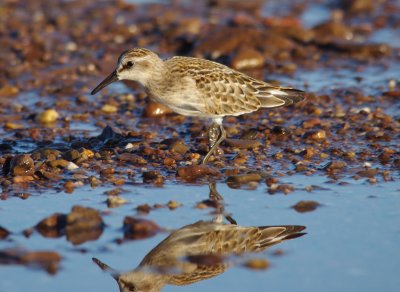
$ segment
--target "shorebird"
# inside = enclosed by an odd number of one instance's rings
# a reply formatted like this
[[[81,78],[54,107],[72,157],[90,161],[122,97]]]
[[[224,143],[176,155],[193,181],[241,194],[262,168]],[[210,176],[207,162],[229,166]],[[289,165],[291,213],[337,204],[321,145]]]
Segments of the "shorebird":
[[[96,258],[92,260],[103,270],[109,272],[118,283],[120,291],[151,292],[158,292],[166,285],[187,285],[222,274],[230,265],[229,256],[242,256],[246,253],[253,253],[260,252],[271,246],[286,240],[297,238],[305,234],[301,232],[306,228],[298,225],[278,226],[246,227],[230,224],[225,224],[214,221],[210,222],[200,221],[193,224],[185,226],[173,232],[146,255],[135,270],[124,273],[119,273]]]
[[[219,63],[204,59],[189,57],[177,56],[163,60],[153,51],[143,48],[134,48],[122,53],[118,59],[116,69],[97,86],[90,94],[95,94],[108,85],[119,80],[130,80],[135,81],[143,85],[149,97],[168,107],[178,114],[189,116],[193,116],[211,119],[213,123],[208,130],[210,149],[201,162],[205,165],[211,156],[226,136],[222,121],[225,116],[237,116],[256,111],[261,108],[274,108],[293,104],[304,99],[305,92],[292,88],[275,86],[253,78]]]

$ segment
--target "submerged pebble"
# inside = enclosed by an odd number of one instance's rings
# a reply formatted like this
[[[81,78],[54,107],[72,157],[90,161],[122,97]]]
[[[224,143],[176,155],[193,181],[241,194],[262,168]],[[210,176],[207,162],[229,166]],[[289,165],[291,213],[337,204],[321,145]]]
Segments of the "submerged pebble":
[[[34,162],[30,155],[24,154],[22,155],[17,155],[12,158],[10,162],[10,171],[11,175],[16,176],[32,176],[35,170],[34,166]]]
[[[318,202],[314,201],[300,201],[293,206],[292,207],[293,209],[300,213],[310,212],[315,210],[320,206],[321,206]]]

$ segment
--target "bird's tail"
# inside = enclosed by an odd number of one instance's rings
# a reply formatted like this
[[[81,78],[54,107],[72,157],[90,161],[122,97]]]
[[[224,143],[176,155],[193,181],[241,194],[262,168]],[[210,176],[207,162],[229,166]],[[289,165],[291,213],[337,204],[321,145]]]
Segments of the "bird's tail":
[[[258,243],[261,250],[265,248],[274,245],[283,241],[296,238],[304,235],[307,233],[302,232],[305,228],[305,226],[291,225],[286,225],[282,226],[268,226],[258,227],[263,231]]]
[[[297,89],[281,87],[266,87],[265,89],[257,88],[261,91],[258,95],[258,99],[259,99],[261,103],[261,107],[265,107],[270,108],[290,105],[304,100],[305,96],[305,92]]]

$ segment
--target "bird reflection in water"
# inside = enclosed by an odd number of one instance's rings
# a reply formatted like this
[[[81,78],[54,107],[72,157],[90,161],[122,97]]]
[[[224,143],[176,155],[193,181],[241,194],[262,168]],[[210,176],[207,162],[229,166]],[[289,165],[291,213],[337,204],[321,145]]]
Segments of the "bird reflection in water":
[[[295,225],[247,227],[238,225],[230,216],[224,214],[230,224],[222,223],[223,216],[217,216],[215,220],[207,222],[202,220],[174,231],[147,254],[135,270],[124,273],[119,273],[94,257],[93,260],[101,269],[110,273],[118,283],[120,291],[142,291],[151,292],[160,291],[166,285],[187,285],[216,276],[222,273],[241,257],[247,254],[260,252],[275,244],[304,235],[303,231],[306,227]],[[222,202],[222,198],[216,190],[215,184],[210,183],[210,199]],[[225,212],[221,206],[220,213]]]

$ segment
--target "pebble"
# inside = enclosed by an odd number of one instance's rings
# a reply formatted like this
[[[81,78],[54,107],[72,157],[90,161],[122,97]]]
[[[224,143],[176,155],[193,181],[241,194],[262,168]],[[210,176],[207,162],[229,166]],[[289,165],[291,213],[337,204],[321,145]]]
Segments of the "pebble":
[[[117,112],[118,111],[118,107],[114,105],[110,104],[106,104],[102,106],[101,111],[106,114],[113,114]]]
[[[260,147],[261,143],[259,141],[255,140],[243,139],[238,139],[228,138],[224,140],[229,146],[244,149],[249,149],[256,148]]]
[[[6,239],[9,235],[10,233],[7,229],[1,226],[0,227],[0,240]]]
[[[23,154],[19,155],[15,155],[12,159],[11,157],[10,166],[10,171],[11,175],[16,176],[30,176],[34,174],[35,169],[34,162],[30,155],[26,154]]]
[[[156,234],[161,231],[161,228],[154,222],[149,220],[136,218],[127,216],[128,217],[125,217],[123,222],[124,238],[129,239],[142,239],[154,236]]]
[[[255,49],[247,47],[242,47],[233,58],[231,63],[233,68],[239,70],[257,68],[263,66],[265,60],[263,54],[258,51]]]
[[[207,175],[219,176],[220,174],[217,170],[206,165],[190,165],[192,166],[179,167],[177,172],[177,176],[187,180],[195,180],[195,179],[203,177]]]
[[[72,170],[78,169],[80,167],[74,163],[70,161],[69,161],[67,165],[67,169],[71,171]]]
[[[0,262],[11,264],[16,264],[28,266],[36,268],[40,268],[44,270],[49,274],[53,275],[57,273],[59,266],[59,264],[62,259],[61,255],[59,253],[52,251],[39,251],[31,252],[21,249],[16,248],[12,249],[4,249],[0,250]]]
[[[109,208],[113,208],[118,207],[124,204],[128,203],[129,202],[125,199],[118,196],[109,196],[107,199],[106,203]]]
[[[119,155],[118,158],[119,161],[127,162],[133,165],[145,165],[148,163],[147,160],[140,156],[135,154],[126,152]]]
[[[60,115],[59,114],[56,110],[52,109],[48,109],[38,114],[36,118],[36,121],[42,124],[49,124],[53,123],[58,119]]]
[[[264,270],[268,268],[269,267],[269,263],[267,260],[263,259],[250,259],[243,265],[246,267],[253,270]]]
[[[259,182],[262,180],[262,176],[260,174],[256,173],[248,173],[250,174],[245,174],[230,176],[227,179],[227,184],[230,186],[234,186],[238,187],[242,185],[247,184],[251,182]]]
[[[172,110],[165,106],[159,103],[151,102],[149,102],[147,106],[145,108],[143,114],[144,117],[153,118],[155,118],[167,115],[168,114],[172,113]]]
[[[302,213],[314,211],[316,209],[321,206],[318,202],[314,201],[299,201],[299,202],[295,204],[295,205],[291,207],[297,211],[297,212]]]
[[[175,201],[170,201],[167,203],[167,207],[171,210],[175,210],[177,208],[182,206],[182,204]]]

